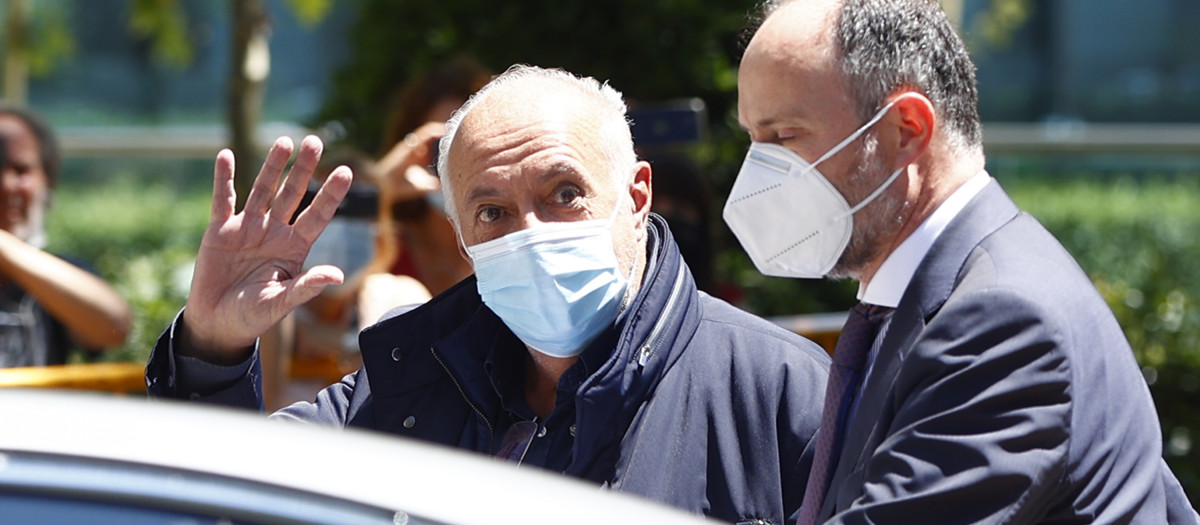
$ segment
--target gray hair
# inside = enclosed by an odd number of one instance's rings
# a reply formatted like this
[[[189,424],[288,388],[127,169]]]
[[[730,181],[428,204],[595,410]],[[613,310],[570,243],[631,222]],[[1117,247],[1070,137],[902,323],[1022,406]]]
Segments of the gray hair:
[[[627,107],[621,93],[607,84],[590,77],[579,77],[560,69],[547,69],[517,63],[495,78],[468,99],[447,121],[445,134],[439,143],[439,155],[437,169],[440,176],[445,211],[457,227],[458,221],[448,165],[449,152],[462,121],[473,108],[501,87],[550,80],[575,89],[584,94],[599,116],[599,145],[603,156],[609,165],[610,175],[616,185],[619,196],[633,178],[633,167],[637,160],[627,117]]]
[[[936,0],[842,0],[834,33],[841,52],[841,70],[855,99],[861,120],[866,121],[883,105],[885,98],[899,89],[911,89],[921,93],[929,99],[944,125],[952,145],[961,150],[979,148],[982,142],[975,69],[965,46]],[[772,0],[764,3],[762,19],[794,0]]]

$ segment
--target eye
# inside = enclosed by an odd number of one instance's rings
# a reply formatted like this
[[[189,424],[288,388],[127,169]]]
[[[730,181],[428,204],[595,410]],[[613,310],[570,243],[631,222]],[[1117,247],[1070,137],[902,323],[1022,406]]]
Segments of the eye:
[[[476,213],[476,220],[483,223],[490,223],[499,220],[503,215],[503,210],[497,206],[483,206]]]
[[[577,186],[571,185],[564,185],[556,189],[555,197],[555,203],[562,204],[571,204],[577,201],[582,195],[582,191]]]
[[[794,128],[783,128],[778,130],[776,134],[777,138],[780,142],[796,138],[797,134],[797,130]]]

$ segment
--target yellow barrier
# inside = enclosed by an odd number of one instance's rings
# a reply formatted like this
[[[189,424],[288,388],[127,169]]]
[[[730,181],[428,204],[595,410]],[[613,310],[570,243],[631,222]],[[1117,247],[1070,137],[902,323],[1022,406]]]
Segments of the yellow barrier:
[[[145,363],[91,363],[37,367],[28,367],[0,369],[0,387],[28,387],[102,391],[126,394],[145,393],[145,385],[143,377]]]
[[[772,322],[788,330],[813,340],[831,354],[835,348],[837,339],[848,315],[848,312],[837,312],[800,315],[769,318]]]
[[[27,387],[101,391],[125,394],[145,393],[144,363],[92,363],[38,367],[0,369],[0,387]],[[833,350],[838,335],[846,317],[846,313],[826,313],[770,318],[772,322],[815,341],[829,352]],[[336,382],[343,375],[349,372],[345,364],[333,359],[318,359],[299,359],[292,361],[290,377],[294,379],[318,379],[328,383]]]

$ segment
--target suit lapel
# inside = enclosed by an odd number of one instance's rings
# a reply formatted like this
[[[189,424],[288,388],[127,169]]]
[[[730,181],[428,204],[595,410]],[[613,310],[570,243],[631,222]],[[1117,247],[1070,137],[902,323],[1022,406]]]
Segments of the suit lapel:
[[[860,404],[846,432],[845,442],[820,516],[823,521],[839,510],[848,508],[862,493],[864,469],[877,447],[886,437],[892,422],[893,386],[898,377],[907,353],[924,330],[927,322],[944,304],[957,283],[964,264],[970,254],[986,237],[1017,216],[1020,211],[993,179],[954,219],[938,238],[918,267],[889,324],[873,366],[864,381]]]

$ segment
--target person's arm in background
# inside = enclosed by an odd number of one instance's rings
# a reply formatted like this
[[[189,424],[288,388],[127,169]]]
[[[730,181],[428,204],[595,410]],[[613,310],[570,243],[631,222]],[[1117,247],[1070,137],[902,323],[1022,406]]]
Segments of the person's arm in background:
[[[99,277],[62,259],[25,242],[6,231],[0,230],[0,275],[12,281],[29,294],[54,318],[66,326],[75,341],[83,347],[97,350],[117,346],[124,342],[131,328],[131,309],[127,302],[114,288]]]

